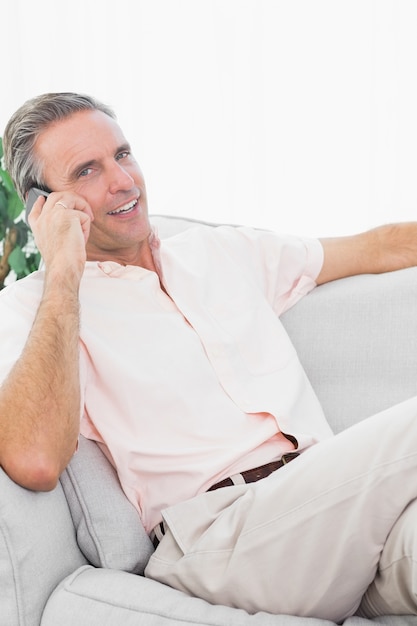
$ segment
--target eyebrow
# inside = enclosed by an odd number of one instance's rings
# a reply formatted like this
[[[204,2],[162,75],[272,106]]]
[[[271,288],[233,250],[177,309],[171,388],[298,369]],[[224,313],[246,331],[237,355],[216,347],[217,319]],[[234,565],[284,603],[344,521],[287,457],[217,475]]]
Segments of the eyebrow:
[[[71,170],[70,175],[70,179],[76,179],[83,170],[100,163],[97,159],[91,159],[87,161],[77,165]],[[127,142],[117,147],[114,153],[114,156],[124,151],[127,151],[131,152],[131,146]]]

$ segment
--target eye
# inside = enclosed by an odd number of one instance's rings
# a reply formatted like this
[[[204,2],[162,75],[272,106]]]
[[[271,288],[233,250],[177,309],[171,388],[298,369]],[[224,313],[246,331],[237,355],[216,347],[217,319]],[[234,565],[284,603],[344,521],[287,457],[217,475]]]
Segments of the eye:
[[[92,172],[92,168],[86,168],[82,170],[81,170],[78,175],[79,177],[83,177],[87,176]]]
[[[130,151],[126,150],[125,150],[123,151],[122,151],[116,155],[116,160],[120,160],[126,158],[130,155]]]

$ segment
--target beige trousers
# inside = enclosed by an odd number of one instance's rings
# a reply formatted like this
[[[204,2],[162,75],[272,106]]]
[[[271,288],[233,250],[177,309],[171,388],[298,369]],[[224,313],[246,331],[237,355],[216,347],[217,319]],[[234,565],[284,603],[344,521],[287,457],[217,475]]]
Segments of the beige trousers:
[[[264,610],[271,613],[318,617],[339,621],[356,612],[367,589],[360,611],[364,615],[391,613],[417,613],[417,569],[413,568],[417,557],[417,506],[412,503],[417,496],[417,397],[365,420],[343,432],[310,448],[299,457],[267,478],[255,483],[224,488],[198,496],[164,511],[164,517],[169,529],[149,562],[145,575],[213,603],[243,608],[251,613]]]

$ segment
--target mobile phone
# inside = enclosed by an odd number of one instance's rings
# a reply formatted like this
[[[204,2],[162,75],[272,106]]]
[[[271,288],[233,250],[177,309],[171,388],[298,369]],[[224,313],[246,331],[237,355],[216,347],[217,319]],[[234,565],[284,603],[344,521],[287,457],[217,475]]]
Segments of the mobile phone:
[[[36,200],[40,196],[48,197],[49,193],[50,192],[34,187],[29,190],[26,201],[25,210],[25,216],[26,222],[28,222],[28,218],[31,211]]]

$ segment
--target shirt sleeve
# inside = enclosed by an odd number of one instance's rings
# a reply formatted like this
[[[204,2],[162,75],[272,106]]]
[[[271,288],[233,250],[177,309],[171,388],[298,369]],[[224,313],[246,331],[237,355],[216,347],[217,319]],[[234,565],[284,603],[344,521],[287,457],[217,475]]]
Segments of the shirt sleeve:
[[[277,314],[280,315],[290,308],[316,286],[316,281],[323,264],[324,256],[322,244],[318,239],[277,234],[273,232],[243,227],[236,228],[220,227],[217,235],[224,237],[231,257],[242,266],[243,271],[257,283]]]
[[[42,290],[41,284],[28,278],[10,285],[0,292],[0,342],[1,346],[0,355],[0,385],[4,382],[14,365],[19,358],[27,341],[39,304]]]

